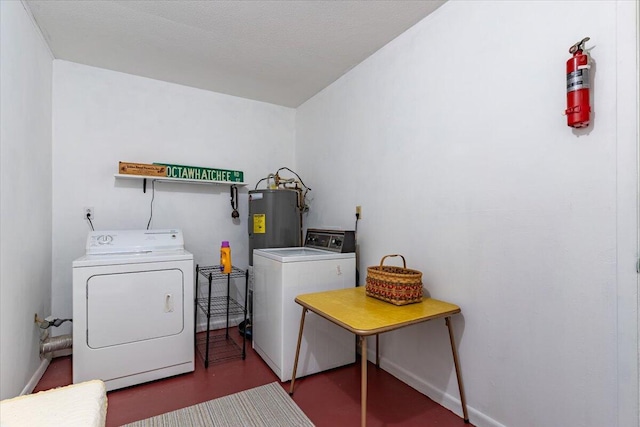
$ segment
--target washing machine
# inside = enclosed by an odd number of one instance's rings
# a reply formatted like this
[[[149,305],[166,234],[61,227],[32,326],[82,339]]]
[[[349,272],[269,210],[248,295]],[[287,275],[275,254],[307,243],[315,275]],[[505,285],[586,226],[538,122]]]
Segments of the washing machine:
[[[72,368],[73,383],[96,379],[104,380],[107,391],[188,372],[194,371],[194,266],[193,255],[184,249],[184,240],[181,230],[159,230],[97,231],[89,233],[86,244],[86,254],[73,262],[73,345]]]
[[[356,264],[354,252],[344,252],[350,245],[344,232],[334,231],[308,230],[304,247],[255,249],[253,255],[254,291],[253,316],[253,348],[283,382],[291,380],[299,330],[302,307],[295,303],[295,297],[300,294],[355,287]],[[305,325],[296,376],[301,377],[355,362],[355,347],[353,334],[309,311],[305,319]]]

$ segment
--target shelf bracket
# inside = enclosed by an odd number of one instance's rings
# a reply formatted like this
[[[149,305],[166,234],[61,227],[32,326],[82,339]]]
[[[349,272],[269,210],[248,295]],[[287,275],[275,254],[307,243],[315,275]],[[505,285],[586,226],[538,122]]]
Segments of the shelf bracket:
[[[146,188],[147,180],[145,177],[143,180],[143,193],[146,193]]]

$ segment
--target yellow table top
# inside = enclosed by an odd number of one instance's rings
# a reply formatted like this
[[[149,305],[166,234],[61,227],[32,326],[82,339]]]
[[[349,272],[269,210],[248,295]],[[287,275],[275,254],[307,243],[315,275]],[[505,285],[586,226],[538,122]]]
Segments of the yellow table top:
[[[436,318],[448,317],[461,311],[457,305],[430,298],[423,298],[422,302],[398,306],[367,296],[365,292],[365,286],[351,288],[298,295],[295,300],[300,305],[358,335],[372,335],[396,329],[413,324]]]

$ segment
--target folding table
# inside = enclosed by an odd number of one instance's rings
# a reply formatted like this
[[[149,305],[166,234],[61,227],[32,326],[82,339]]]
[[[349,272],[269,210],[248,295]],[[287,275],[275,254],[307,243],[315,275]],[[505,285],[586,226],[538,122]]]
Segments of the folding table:
[[[464,391],[451,320],[451,316],[461,312],[458,306],[450,303],[430,298],[424,298],[421,302],[400,306],[395,305],[369,297],[365,294],[365,286],[352,288],[298,295],[294,301],[302,306],[302,312],[292,378],[289,395],[293,395],[297,367],[304,327],[304,322],[307,311],[311,311],[357,335],[361,346],[361,426],[366,427],[367,381],[367,351],[366,336],[376,335],[376,365],[379,366],[379,334],[415,324],[435,319],[444,318],[448,329],[465,423],[469,422]]]

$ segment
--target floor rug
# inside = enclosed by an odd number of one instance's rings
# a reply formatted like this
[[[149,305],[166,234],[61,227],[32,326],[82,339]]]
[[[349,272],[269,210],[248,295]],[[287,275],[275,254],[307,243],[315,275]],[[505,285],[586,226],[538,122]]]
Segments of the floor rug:
[[[313,427],[314,425],[278,383],[274,382],[266,385],[247,390],[234,394],[132,423],[123,427],[209,427],[213,426],[218,427]]]

